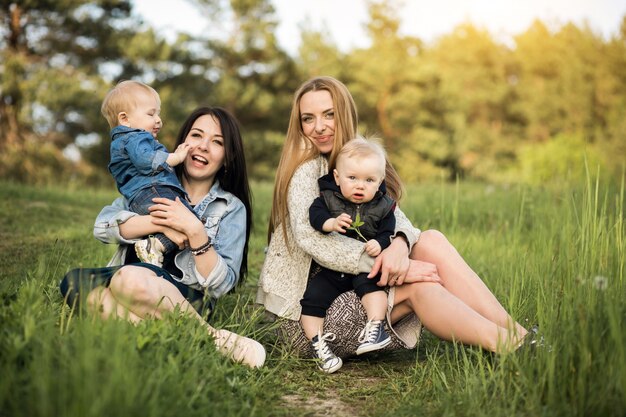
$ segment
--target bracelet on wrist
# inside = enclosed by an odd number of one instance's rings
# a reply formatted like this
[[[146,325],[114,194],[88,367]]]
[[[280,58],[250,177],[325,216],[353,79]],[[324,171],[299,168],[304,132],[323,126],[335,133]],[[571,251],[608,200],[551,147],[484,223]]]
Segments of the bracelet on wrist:
[[[212,246],[212,242],[210,237],[208,237],[208,239],[206,243],[197,248],[194,248],[190,247],[190,251],[192,255],[196,256],[201,255],[209,251]]]

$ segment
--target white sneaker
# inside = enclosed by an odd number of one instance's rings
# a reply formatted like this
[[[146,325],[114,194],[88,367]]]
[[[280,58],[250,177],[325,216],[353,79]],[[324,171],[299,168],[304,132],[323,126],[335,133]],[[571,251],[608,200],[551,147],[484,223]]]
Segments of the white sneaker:
[[[259,368],[263,366],[266,358],[266,352],[264,347],[258,342],[250,338],[242,336],[227,330],[221,329],[214,332],[214,340],[217,347],[218,351],[234,360],[235,362],[242,363],[252,368]]]
[[[148,263],[156,266],[161,267],[163,263],[163,245],[156,237],[152,236],[148,236],[148,237],[137,242],[134,245],[137,256],[141,262]]]
[[[311,344],[314,351],[314,356],[318,361],[318,365],[319,369],[327,373],[333,373],[340,369],[343,364],[342,359],[336,356],[332,351],[326,342],[329,341],[334,341],[336,337],[334,333],[327,333],[322,336],[321,332],[312,339]]]

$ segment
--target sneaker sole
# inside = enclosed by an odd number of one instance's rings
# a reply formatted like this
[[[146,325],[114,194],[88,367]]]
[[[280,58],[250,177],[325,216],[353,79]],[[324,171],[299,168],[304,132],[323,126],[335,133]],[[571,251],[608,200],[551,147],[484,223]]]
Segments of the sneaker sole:
[[[389,338],[385,340],[376,344],[373,344],[362,347],[357,348],[356,353],[358,355],[382,349],[391,343],[391,338]]]
[[[144,247],[140,247],[136,245],[134,245],[135,249],[135,252],[138,258],[141,262],[161,267],[163,263],[159,263],[158,259],[151,259],[153,258],[148,249]]]
[[[318,368],[322,371],[326,373],[331,374],[335,372],[341,368],[343,364],[343,362],[340,357],[339,360],[338,364],[326,370],[321,367],[318,366]]]
[[[148,263],[152,264],[150,254],[147,248],[142,246],[135,245],[135,252],[138,258],[141,262]]]

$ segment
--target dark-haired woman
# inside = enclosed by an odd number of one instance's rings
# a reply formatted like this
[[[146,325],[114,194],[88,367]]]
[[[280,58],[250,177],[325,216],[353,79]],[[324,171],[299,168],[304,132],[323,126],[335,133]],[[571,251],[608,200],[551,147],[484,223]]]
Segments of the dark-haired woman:
[[[232,290],[247,272],[247,253],[252,217],[249,187],[240,129],[235,118],[224,109],[203,107],[194,111],[183,124],[177,139],[176,147],[184,142],[191,146],[183,163],[176,167],[180,181],[189,197],[194,214],[181,201],[155,198],[149,215],[138,215],[128,210],[128,204],[122,197],[103,209],[95,221],[94,234],[101,242],[118,244],[119,248],[107,267],[95,269],[75,269],[67,273],[61,283],[61,291],[70,305],[85,301],[87,309],[105,318],[119,317],[135,323],[148,318],[160,318],[165,314],[178,310],[196,318],[202,322],[213,337],[218,351],[238,362],[254,367],[262,367],[266,354],[262,345],[252,339],[224,330],[215,329],[206,322],[218,298]],[[163,233],[183,249],[166,257],[162,267],[139,262],[133,250],[126,250],[137,240],[154,233]]]

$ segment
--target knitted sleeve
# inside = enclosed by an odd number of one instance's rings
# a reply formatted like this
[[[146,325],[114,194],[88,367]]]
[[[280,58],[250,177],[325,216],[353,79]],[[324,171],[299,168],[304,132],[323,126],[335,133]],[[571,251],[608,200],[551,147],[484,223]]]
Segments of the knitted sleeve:
[[[320,157],[301,165],[294,174],[289,186],[288,195],[289,220],[292,232],[289,243],[297,245],[316,260],[320,265],[336,271],[354,274],[358,273],[359,261],[364,249],[363,243],[334,232],[327,234],[320,233],[311,226],[309,219],[309,208],[319,193],[317,179],[325,167]]]

